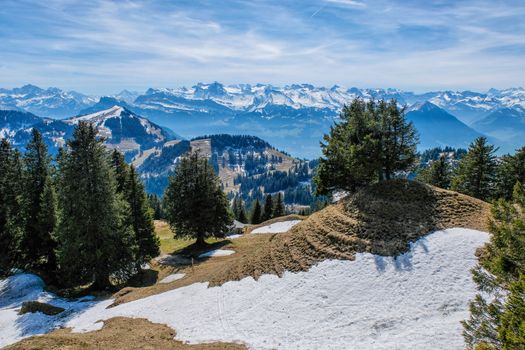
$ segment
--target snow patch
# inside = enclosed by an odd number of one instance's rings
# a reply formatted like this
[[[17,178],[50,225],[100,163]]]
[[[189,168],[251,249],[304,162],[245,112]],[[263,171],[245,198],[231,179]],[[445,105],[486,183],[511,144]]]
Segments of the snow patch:
[[[185,273],[175,273],[177,274],[172,274],[162,279],[159,283],[165,284],[170,283],[177,280],[182,279],[185,275]]]
[[[200,253],[199,258],[214,257],[222,256],[226,256],[231,255],[235,253],[235,251],[231,250],[216,249],[216,250],[209,251],[201,254]]]
[[[257,228],[250,232],[253,234],[276,233],[281,233],[289,231],[291,228],[301,222],[301,220],[291,220],[287,221],[279,222],[264,226]]]

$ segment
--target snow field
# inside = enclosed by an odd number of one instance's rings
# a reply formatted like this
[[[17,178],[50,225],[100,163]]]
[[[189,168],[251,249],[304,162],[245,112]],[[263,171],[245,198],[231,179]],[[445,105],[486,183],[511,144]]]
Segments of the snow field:
[[[257,228],[250,232],[253,234],[276,233],[281,233],[286,232],[292,228],[292,227],[301,222],[301,220],[291,220],[287,221],[279,222],[264,226]]]
[[[251,277],[238,281],[228,282],[219,287],[208,288],[207,283],[198,283],[107,309],[112,300],[95,303],[64,320],[58,320],[51,325],[72,327],[74,331],[91,331],[102,327],[102,320],[117,316],[142,317],[158,323],[166,324],[176,330],[178,339],[192,343],[217,341],[242,342],[255,349],[464,349],[460,321],[468,317],[468,302],[475,294],[475,286],[471,279],[470,269],[478,262],[473,252],[488,240],[488,233],[465,229],[450,229],[435,232],[413,243],[409,252],[395,258],[362,253],[356,255],[356,261],[326,260],[305,272],[295,273],[285,272],[282,278],[272,275],[262,275],[257,282]],[[33,332],[22,332],[26,324],[35,324],[35,318],[40,322],[51,322],[55,317],[36,314],[17,316],[8,309],[0,309],[1,345],[7,345]],[[14,322],[19,325],[6,334],[3,327]]]

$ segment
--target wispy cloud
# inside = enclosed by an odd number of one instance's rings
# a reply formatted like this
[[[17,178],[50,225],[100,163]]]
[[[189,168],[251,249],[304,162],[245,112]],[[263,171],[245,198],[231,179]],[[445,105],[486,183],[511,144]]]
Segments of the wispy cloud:
[[[3,44],[0,53],[0,85],[8,87],[30,82],[45,86],[55,86],[97,93],[110,93],[122,88],[141,89],[193,84],[198,81],[255,82],[282,84],[297,82],[309,82],[317,84],[376,87],[385,86],[419,90],[443,88],[460,89],[466,88],[481,89],[519,85],[525,80],[525,70],[522,57],[525,50],[525,21],[525,2],[511,0],[498,2],[466,0],[461,2],[445,0],[439,2],[393,1],[307,0],[299,2],[230,0],[220,4],[210,0],[184,0],[175,2],[136,0],[114,2],[99,0],[84,2],[69,0],[27,1],[4,0],[0,9],[0,40]]]

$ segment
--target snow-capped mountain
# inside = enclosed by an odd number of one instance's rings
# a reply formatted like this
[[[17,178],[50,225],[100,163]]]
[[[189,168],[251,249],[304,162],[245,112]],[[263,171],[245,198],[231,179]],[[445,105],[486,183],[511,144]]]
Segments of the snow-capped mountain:
[[[88,122],[96,126],[98,130],[98,134],[105,139],[107,145],[117,148],[125,153],[133,151],[137,152],[141,150],[152,148],[174,138],[173,133],[153,123],[147,119],[139,116],[121,106],[112,106],[111,108],[91,114],[71,118],[63,120],[66,124],[75,125],[82,121]]]
[[[60,120],[38,117],[29,113],[14,111],[0,111],[0,135],[8,139],[16,147],[22,149],[31,137],[31,130],[36,127],[42,134],[44,140],[53,154],[58,148],[64,146],[66,140],[71,137],[75,126],[81,121],[92,123],[97,127],[99,136],[104,138],[105,143],[108,147],[120,149],[129,160],[146,150],[160,146],[169,141],[177,139],[176,135],[169,129],[161,127],[145,118],[139,116],[120,106],[113,106],[105,110],[91,114]]]
[[[336,119],[341,108],[355,98],[370,99],[397,99],[400,105],[405,105],[412,109],[417,105],[428,101],[455,117],[461,122],[481,133],[499,138],[502,143],[509,142],[510,148],[517,147],[522,141],[511,135],[525,133],[525,127],[520,124],[506,125],[512,115],[525,113],[525,89],[519,88],[500,90],[492,89],[486,92],[458,91],[440,91],[417,93],[395,89],[373,89],[347,88],[339,86],[321,87],[308,84],[295,84],[278,87],[267,84],[247,84],[225,85],[216,82],[209,84],[199,83],[191,87],[149,89],[142,94],[125,90],[113,96],[97,99],[73,92],[65,92],[55,88],[43,89],[30,85],[10,90],[0,89],[0,109],[22,110],[32,112],[39,116],[57,118],[96,113],[118,105],[138,115],[143,116],[160,125],[164,125],[189,138],[201,135],[223,133],[256,135],[266,140],[278,148],[290,150],[296,156],[311,158],[319,156],[319,142]],[[494,113],[498,116],[498,130],[487,130],[487,122],[477,123]],[[512,134],[508,134],[508,130],[516,128]],[[461,140],[467,143],[472,140]]]
[[[87,107],[95,103],[97,99],[93,97],[87,96],[74,91],[65,92],[57,88],[52,87],[45,90],[33,85],[26,85],[19,88],[10,89],[0,89],[0,109],[9,110],[21,110],[33,113],[41,117],[58,118],[70,117],[82,109]]]

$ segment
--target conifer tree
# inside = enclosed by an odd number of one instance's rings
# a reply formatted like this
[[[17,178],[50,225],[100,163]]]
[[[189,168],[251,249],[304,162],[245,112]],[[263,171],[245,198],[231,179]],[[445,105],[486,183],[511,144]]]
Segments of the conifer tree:
[[[31,141],[27,145],[23,161],[24,165],[24,211],[25,223],[20,245],[21,257],[23,266],[30,269],[37,269],[49,273],[56,272],[56,259],[55,255],[56,241],[54,237],[54,233],[56,222],[56,202],[54,186],[51,176],[50,157],[41,135],[37,129],[33,129]]]
[[[253,224],[257,224],[261,223],[261,215],[262,217],[261,206],[259,200],[260,199],[256,199],[253,205],[253,207],[251,215],[251,223]]]
[[[398,109],[395,99],[388,103],[384,101],[370,101],[366,103],[360,99],[356,99],[348,106],[344,106],[340,116],[341,122],[334,125],[331,129],[329,134],[324,136],[325,143],[321,143],[323,157],[320,158],[317,173],[314,178],[317,195],[325,195],[335,190],[343,190],[354,192],[358,188],[377,181],[389,180],[396,172],[410,170],[416,159],[416,147],[418,140],[416,131],[412,123],[406,121],[404,109]]]
[[[156,194],[148,194],[148,201],[149,205],[153,210],[153,216],[154,220],[160,220],[165,219],[164,211],[162,202]]]
[[[161,254],[159,248],[160,243],[158,238],[155,233],[155,229],[153,219],[153,210],[149,207],[144,187],[137,175],[133,166],[129,167],[129,177],[127,193],[127,200],[130,208],[131,220],[133,229],[138,246],[138,254],[136,261],[139,266],[144,263]]]
[[[460,162],[455,175],[452,180],[452,189],[459,192],[484,200],[489,200],[495,188],[495,181],[496,159],[495,154],[496,150],[494,146],[487,144],[486,137],[479,137],[469,146],[469,150],[465,156]]]
[[[247,223],[248,221],[246,214],[246,212],[242,199],[238,202],[239,212],[238,221],[240,221],[242,223]]]
[[[0,245],[1,249],[0,258],[0,276],[4,276],[10,273],[11,269],[16,266],[19,256],[18,252],[19,240],[23,230],[23,219],[21,214],[22,200],[20,195],[22,192],[22,185],[21,181],[22,167],[19,155],[17,151],[13,149],[7,140],[3,139],[0,142]]]
[[[165,200],[167,218],[177,237],[195,237],[197,246],[205,244],[205,238],[210,236],[223,237],[232,223],[232,218],[228,206],[228,200],[221,188],[219,179],[206,158],[200,157],[198,153],[193,153],[181,159],[175,171],[175,175],[171,176],[164,196]]]
[[[473,278],[477,285],[479,293],[471,303],[470,308],[471,314],[469,320],[463,322],[464,330],[463,334],[469,349],[522,349],[525,339],[525,326],[524,322],[525,312],[524,294],[525,290],[525,229],[525,194],[521,183],[516,183],[512,202],[500,199],[494,203],[492,210],[492,218],[489,226],[492,234],[489,242],[483,249],[478,266],[473,271]]]
[[[116,183],[116,192],[125,196],[126,196],[126,191],[128,190],[130,178],[129,173],[129,167],[124,158],[123,154],[116,149],[111,153],[111,162],[113,170],[115,175]]]
[[[422,182],[424,182],[447,190],[450,186],[451,176],[451,171],[450,166],[446,159],[445,155],[441,155],[438,160],[432,161],[429,167],[424,169],[417,175],[416,179]]]
[[[92,287],[96,289],[108,289],[111,285],[110,277],[118,281],[122,281],[130,277],[134,272],[136,264],[135,258],[137,249],[133,228],[129,224],[129,205],[116,192],[115,175],[111,168],[111,161],[101,140],[97,138],[97,132],[94,126],[81,121],[74,131],[72,140],[67,142],[67,149],[59,153],[59,193],[60,217],[57,228],[58,256],[61,279],[66,285],[73,286],[93,282]]]
[[[501,161],[496,170],[496,198],[503,198],[507,200],[511,200],[513,195],[513,189],[516,182],[519,182],[525,185],[525,147],[518,149],[514,155],[506,155],[501,157]]]
[[[266,221],[272,218],[273,216],[273,200],[271,195],[269,193],[266,197],[265,202],[263,214],[262,219],[262,221]]]
[[[281,192],[278,192],[276,196],[275,205],[274,209],[273,210],[273,217],[279,217],[285,215],[285,210],[283,201],[283,197]]]

